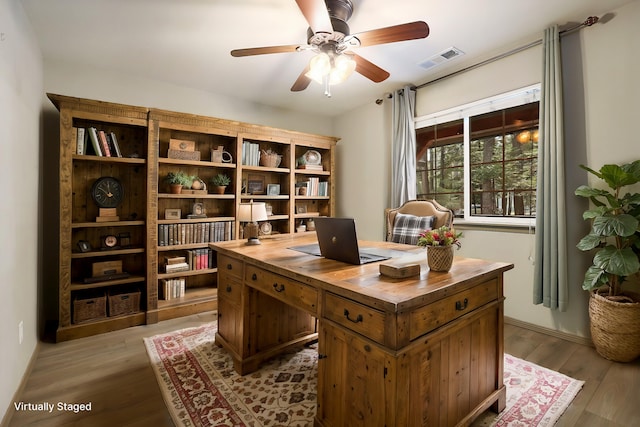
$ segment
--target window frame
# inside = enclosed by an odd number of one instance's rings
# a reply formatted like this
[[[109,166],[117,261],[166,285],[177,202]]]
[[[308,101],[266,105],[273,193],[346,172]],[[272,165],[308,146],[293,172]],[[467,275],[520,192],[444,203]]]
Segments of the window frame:
[[[414,118],[414,131],[426,127],[463,119],[463,143],[464,163],[463,178],[464,182],[463,194],[464,218],[456,218],[456,222],[463,224],[469,224],[511,226],[525,226],[530,227],[535,226],[536,218],[511,217],[505,216],[471,216],[471,188],[470,151],[470,117],[497,110],[501,110],[539,101],[541,86],[538,82],[532,85],[459,106],[454,107],[431,114]]]

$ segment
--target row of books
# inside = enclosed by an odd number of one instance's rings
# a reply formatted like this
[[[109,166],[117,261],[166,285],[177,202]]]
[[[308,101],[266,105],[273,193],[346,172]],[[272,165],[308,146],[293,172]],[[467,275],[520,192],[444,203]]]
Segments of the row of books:
[[[201,248],[199,249],[187,250],[184,252],[184,256],[174,256],[165,258],[165,263],[164,267],[165,273],[172,273],[195,270],[211,269],[215,267],[215,251],[208,248]]]
[[[311,177],[306,181],[296,183],[296,187],[301,187],[306,188],[306,196],[328,196],[329,185],[328,181],[320,181],[318,177]],[[301,194],[298,190],[296,194]]]
[[[235,226],[233,221],[218,221],[216,222],[185,223],[160,224],[158,227],[158,246],[166,246],[224,241],[233,239]]]
[[[96,127],[89,127],[87,128],[74,128],[76,143],[76,154],[81,155],[92,155],[108,157],[123,157],[115,133],[97,129]]]
[[[185,293],[186,283],[186,278],[182,277],[177,278],[165,279],[161,280],[159,288],[159,298],[163,300],[169,300],[184,297]]]
[[[248,142],[243,142],[242,149],[242,164],[248,166],[258,166],[260,159],[260,148],[258,143]]]

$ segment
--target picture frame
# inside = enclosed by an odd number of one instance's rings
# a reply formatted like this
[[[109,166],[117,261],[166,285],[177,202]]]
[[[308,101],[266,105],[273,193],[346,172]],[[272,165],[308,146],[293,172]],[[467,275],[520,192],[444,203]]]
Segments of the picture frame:
[[[263,175],[253,174],[249,174],[247,178],[247,192],[250,194],[255,194],[259,195],[261,194],[265,194],[265,178]]]
[[[307,213],[307,205],[305,204],[299,204],[297,205],[296,206],[296,213],[303,214]]]
[[[131,237],[129,232],[122,232],[118,234],[118,239],[120,243],[121,247],[129,247],[131,244]]]
[[[169,208],[165,209],[165,219],[172,220],[180,220],[181,218],[181,209],[178,209]]]
[[[280,184],[267,184],[267,195],[271,196],[275,196],[280,195]]]
[[[86,240],[79,240],[77,243],[78,249],[79,247],[80,252],[84,253],[89,252],[92,250],[91,244]]]

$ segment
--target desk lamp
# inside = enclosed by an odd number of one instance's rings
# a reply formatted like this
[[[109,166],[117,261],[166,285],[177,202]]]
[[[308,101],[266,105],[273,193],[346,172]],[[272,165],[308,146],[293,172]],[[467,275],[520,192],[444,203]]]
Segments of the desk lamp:
[[[260,245],[259,234],[258,221],[264,221],[268,219],[266,211],[266,206],[264,202],[254,202],[252,200],[248,203],[240,203],[238,213],[238,218],[240,222],[245,222],[247,223],[244,230],[244,234],[247,238],[247,245]]]

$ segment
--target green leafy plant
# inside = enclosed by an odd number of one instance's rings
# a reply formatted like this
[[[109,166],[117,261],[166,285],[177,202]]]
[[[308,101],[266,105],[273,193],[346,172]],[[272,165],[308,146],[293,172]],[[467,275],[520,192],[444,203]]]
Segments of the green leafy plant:
[[[168,184],[181,185],[186,188],[190,188],[191,184],[193,181],[192,177],[188,175],[182,171],[176,172],[170,172],[166,175],[165,180]]]
[[[224,174],[218,174],[214,176],[213,176],[210,181],[212,185],[217,186],[228,186],[231,182],[231,181],[230,177]]]
[[[418,246],[448,246],[455,245],[459,248],[461,244],[458,238],[462,237],[462,233],[454,230],[446,226],[442,226],[436,229],[425,230],[421,233],[417,243]]]
[[[585,251],[595,250],[593,263],[587,271],[582,285],[583,289],[591,291],[606,286],[610,297],[616,297],[622,294],[621,284],[630,276],[640,271],[639,255],[640,251],[640,193],[622,193],[623,188],[640,183],[640,159],[623,165],[607,164],[596,171],[584,165],[579,166],[602,180],[610,189],[601,189],[583,185],[575,189],[575,194],[589,199],[594,207],[583,212],[583,219],[591,221],[591,231],[576,244],[578,249]]]

